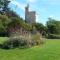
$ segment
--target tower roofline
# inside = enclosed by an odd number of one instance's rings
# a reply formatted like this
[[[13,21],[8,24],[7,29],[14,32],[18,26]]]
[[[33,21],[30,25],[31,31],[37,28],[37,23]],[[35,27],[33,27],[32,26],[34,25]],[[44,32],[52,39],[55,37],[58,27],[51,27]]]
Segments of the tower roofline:
[[[29,2],[26,7],[29,8]]]
[[[29,8],[29,3],[27,5]]]

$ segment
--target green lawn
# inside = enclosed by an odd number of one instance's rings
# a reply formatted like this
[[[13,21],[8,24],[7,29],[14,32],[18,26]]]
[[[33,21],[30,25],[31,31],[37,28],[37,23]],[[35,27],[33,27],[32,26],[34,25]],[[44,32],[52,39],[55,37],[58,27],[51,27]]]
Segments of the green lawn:
[[[45,44],[38,47],[37,46],[35,47],[30,48],[26,49],[17,49],[19,48],[15,49],[7,50],[0,49],[0,60],[60,60],[60,40],[46,40],[46,43]],[[2,38],[1,36],[0,40],[1,42],[0,43],[7,39],[8,38]]]

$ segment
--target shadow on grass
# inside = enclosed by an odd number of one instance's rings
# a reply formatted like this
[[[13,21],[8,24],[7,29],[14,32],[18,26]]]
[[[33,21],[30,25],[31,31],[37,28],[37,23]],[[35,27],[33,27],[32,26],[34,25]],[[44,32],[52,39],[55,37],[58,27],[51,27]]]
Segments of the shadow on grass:
[[[8,49],[11,49],[7,46],[3,47],[3,44],[0,44],[0,49],[10,50]]]
[[[0,49],[8,50],[13,49],[19,48],[20,49],[28,49],[29,47],[20,46],[14,47],[9,46],[5,45],[5,46],[2,44],[0,44]]]

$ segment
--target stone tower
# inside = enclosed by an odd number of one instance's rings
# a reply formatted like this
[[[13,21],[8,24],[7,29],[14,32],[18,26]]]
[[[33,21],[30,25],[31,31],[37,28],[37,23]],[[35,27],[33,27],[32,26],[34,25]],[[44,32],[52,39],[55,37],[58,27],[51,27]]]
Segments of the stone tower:
[[[29,11],[29,3],[25,8],[25,21],[30,24],[37,22],[36,21],[36,12],[34,11]]]

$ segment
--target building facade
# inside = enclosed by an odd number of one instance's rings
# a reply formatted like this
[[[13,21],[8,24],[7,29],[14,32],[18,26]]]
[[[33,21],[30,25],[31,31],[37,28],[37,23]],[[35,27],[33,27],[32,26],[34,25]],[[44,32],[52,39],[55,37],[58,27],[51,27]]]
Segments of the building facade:
[[[34,11],[29,11],[29,6],[28,4],[25,8],[25,21],[30,24],[37,22],[36,21],[36,12]]]

